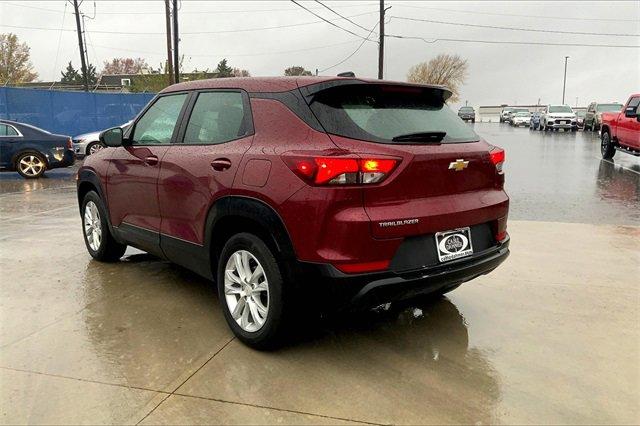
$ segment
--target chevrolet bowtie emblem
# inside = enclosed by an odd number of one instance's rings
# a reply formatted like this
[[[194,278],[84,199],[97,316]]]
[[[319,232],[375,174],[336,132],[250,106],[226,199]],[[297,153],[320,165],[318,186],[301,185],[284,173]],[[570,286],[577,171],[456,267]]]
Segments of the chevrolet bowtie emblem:
[[[450,170],[454,170],[457,172],[461,171],[467,167],[469,163],[469,161],[464,161],[464,159],[458,159],[454,162],[450,162],[448,169]]]

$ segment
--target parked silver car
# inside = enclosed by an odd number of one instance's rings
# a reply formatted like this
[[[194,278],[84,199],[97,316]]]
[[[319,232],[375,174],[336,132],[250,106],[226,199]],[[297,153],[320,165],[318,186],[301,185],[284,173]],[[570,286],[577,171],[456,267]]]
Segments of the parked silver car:
[[[78,135],[73,138],[73,142],[75,149],[75,154],[78,156],[87,156],[93,154],[104,147],[99,140],[99,136],[101,131],[94,132]],[[130,125],[132,121],[130,121],[120,126],[124,129]]]
[[[511,122],[509,123],[513,126],[518,127],[520,126],[527,127],[530,125],[531,116],[530,112],[519,111],[521,112],[516,112],[511,118]]]

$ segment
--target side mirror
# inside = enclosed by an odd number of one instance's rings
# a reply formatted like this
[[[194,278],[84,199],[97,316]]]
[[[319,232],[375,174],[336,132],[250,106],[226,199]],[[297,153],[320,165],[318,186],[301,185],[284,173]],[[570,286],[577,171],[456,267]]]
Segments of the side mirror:
[[[105,145],[109,147],[117,147],[123,145],[123,132],[122,128],[118,127],[113,127],[115,128],[108,129],[100,133],[99,138],[101,142]]]
[[[639,123],[640,121],[640,108],[638,108],[638,110],[636,114],[636,118]]]
[[[625,110],[625,117],[627,117],[632,118],[637,116],[637,111],[636,113],[637,107],[627,107]]]

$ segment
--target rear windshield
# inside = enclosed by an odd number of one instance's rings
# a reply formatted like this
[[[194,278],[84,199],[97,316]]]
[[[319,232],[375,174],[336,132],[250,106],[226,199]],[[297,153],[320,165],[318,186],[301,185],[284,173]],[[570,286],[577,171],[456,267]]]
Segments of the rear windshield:
[[[384,143],[402,143],[391,141],[395,137],[409,134],[438,132],[446,132],[442,142],[466,142],[479,140],[479,136],[467,125],[443,102],[441,89],[420,88],[405,86],[390,86],[371,84],[356,84],[358,85],[338,86],[324,90],[315,95],[309,106],[328,133],[355,139]],[[410,143],[421,144],[417,140]]]
[[[472,107],[462,107],[461,106],[460,111],[468,112],[472,112],[474,111]]]
[[[598,112],[620,112],[623,106],[620,104],[598,104],[596,108],[597,113]]]
[[[568,106],[550,106],[549,108],[549,112],[552,113],[571,113],[574,111]]]

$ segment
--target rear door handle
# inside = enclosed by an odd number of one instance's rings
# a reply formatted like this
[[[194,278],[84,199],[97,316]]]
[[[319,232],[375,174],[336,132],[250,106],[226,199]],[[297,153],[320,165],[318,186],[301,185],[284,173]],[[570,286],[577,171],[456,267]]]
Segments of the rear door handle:
[[[218,158],[214,160],[211,163],[212,168],[217,171],[223,171],[230,168],[232,164],[230,160],[226,158]]]
[[[145,157],[144,162],[147,165],[152,166],[157,165],[158,161],[158,157],[156,156],[147,156],[149,157]]]

